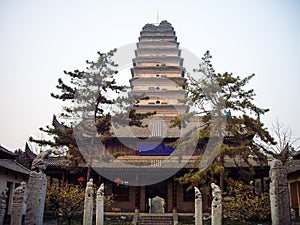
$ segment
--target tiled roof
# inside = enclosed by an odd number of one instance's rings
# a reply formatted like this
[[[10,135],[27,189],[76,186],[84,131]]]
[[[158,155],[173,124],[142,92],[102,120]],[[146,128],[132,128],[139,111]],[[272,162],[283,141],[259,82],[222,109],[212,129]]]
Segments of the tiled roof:
[[[134,168],[130,166],[137,166],[135,169],[146,169],[151,167],[156,168],[170,169],[179,168],[198,168],[198,156],[183,156],[179,159],[178,157],[162,156],[155,155],[151,156],[142,156],[130,155],[128,156],[121,156],[113,160],[108,163],[101,163],[101,169],[132,169]],[[245,168],[249,167],[247,163],[241,157],[237,156],[235,158],[236,164],[233,159],[229,157],[225,157],[224,164],[225,168],[235,168],[239,167],[241,168]],[[48,168],[64,168],[68,165],[69,161],[63,158],[51,158],[47,160]],[[261,167],[260,163],[253,159],[254,158],[249,157],[248,160],[249,164],[254,167]],[[79,167],[85,168],[87,165],[86,163],[82,163]],[[93,167],[97,167],[97,161],[93,162]],[[300,166],[298,163],[298,170]],[[262,166],[267,166],[266,164]]]
[[[179,61],[183,61],[183,58],[176,56],[166,56],[162,58],[163,57],[155,56],[141,56],[143,57],[135,58],[133,60],[134,63],[139,62],[162,62],[177,61],[175,62]]]
[[[47,166],[47,167],[52,168],[64,168],[69,165],[70,162],[64,157],[51,157],[47,159],[46,158]],[[28,160],[32,161],[36,158],[37,154],[34,153],[30,148],[26,142],[25,150],[26,154],[26,156],[30,159]]]
[[[8,150],[2,146],[0,144],[0,157],[5,158],[15,158],[16,156],[16,154]]]
[[[149,128],[151,127],[117,127],[119,128],[113,130],[113,134],[112,136],[120,138],[135,138],[133,137],[146,138],[156,136],[151,134],[159,133],[163,135],[160,137],[164,137],[163,136],[170,138],[179,138],[181,133],[179,128],[167,128],[166,126],[164,130],[158,130],[159,128],[163,128],[163,126],[158,126],[160,127],[153,126],[153,129],[155,129],[155,131],[151,129]]]
[[[63,157],[50,157],[50,158],[46,160],[47,164],[47,167],[50,168],[60,168],[62,169],[68,167],[70,163],[71,162]]]
[[[0,167],[17,172],[24,174],[29,174],[30,172],[31,171],[20,164],[18,163],[13,159],[0,159]]]
[[[185,129],[181,129],[178,127],[170,127],[171,125],[170,119],[172,119],[173,118],[169,118],[165,117],[167,118],[161,118],[159,126],[153,126],[150,119],[146,119],[142,121],[144,122],[142,123],[150,125],[148,127],[126,126],[118,126],[117,128],[117,125],[111,129],[112,134],[113,133],[112,137],[125,138],[133,138],[137,137],[142,138],[146,138],[154,136],[158,136],[152,134],[161,134],[160,138],[177,138],[182,137],[184,133],[190,131],[195,128],[199,128],[200,124],[201,126],[200,118],[192,118],[190,122],[184,122],[189,126]]]
[[[180,168],[198,168],[198,156],[183,156],[179,159],[178,157],[160,156],[121,156],[114,160],[109,163],[101,163],[101,168],[106,169],[119,169],[132,168],[130,169],[157,168],[169,169]],[[242,160],[242,158],[237,156],[236,158],[237,166],[232,159],[226,156],[224,164],[225,168],[235,168],[239,167],[244,168],[250,167]],[[254,167],[260,167],[260,164],[254,160],[248,157],[249,164]],[[98,167],[96,161],[94,166],[94,167]],[[136,168],[132,167],[136,165]],[[268,165],[263,165],[266,166]]]
[[[295,160],[292,162],[294,163],[288,166],[287,167],[287,172],[288,174],[298,171],[300,171],[300,160]]]

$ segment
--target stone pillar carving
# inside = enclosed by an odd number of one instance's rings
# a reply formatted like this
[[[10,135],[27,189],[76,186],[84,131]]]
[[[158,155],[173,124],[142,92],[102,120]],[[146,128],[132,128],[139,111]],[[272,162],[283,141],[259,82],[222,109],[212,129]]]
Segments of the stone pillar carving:
[[[16,188],[13,192],[12,212],[11,219],[11,225],[21,225],[22,223],[22,216],[24,212],[25,207],[26,207],[25,203],[26,199],[26,182],[22,182],[20,186]]]
[[[43,224],[44,204],[45,203],[46,191],[47,182],[46,175],[42,172],[31,171],[27,187],[27,193],[26,210],[25,221],[25,225],[39,225]]]
[[[8,188],[5,188],[3,192],[0,193],[0,224],[3,224],[6,210],[6,206],[7,196]]]
[[[213,196],[211,208],[212,212],[211,213],[212,221],[212,225],[221,225],[222,223],[222,192],[219,186],[218,186],[214,183],[211,184],[212,192],[212,198]]]
[[[99,188],[97,192],[96,205],[96,225],[104,225],[104,183],[102,183]]]
[[[55,150],[50,149],[42,152],[34,159],[32,163],[30,177],[27,186],[27,202],[26,206],[25,225],[39,225],[43,224],[44,207],[46,194],[47,181],[45,173],[44,173],[47,167],[47,160],[51,153],[58,154],[60,153]]]
[[[195,193],[195,225],[201,225],[203,224],[202,217],[202,195],[200,191],[197,187],[194,187]]]
[[[164,208],[165,204],[165,200],[162,198],[158,196],[157,196],[153,198],[152,201],[151,205],[152,205],[151,213],[158,213],[160,214],[165,212]]]
[[[93,179],[90,179],[85,190],[85,194],[84,209],[83,221],[83,225],[92,225],[93,219]]]
[[[270,188],[271,215],[272,223],[272,225],[274,225],[291,224],[290,211],[290,201],[288,185],[286,168],[285,168],[280,160],[275,159],[270,162],[270,170],[269,175],[271,179]]]

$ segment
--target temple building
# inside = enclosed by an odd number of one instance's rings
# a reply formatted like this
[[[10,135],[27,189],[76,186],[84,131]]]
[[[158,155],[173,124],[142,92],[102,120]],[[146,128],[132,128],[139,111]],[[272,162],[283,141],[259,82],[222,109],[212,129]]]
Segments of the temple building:
[[[7,188],[7,190],[6,194],[7,198],[6,199],[0,199],[2,201],[6,201],[6,206],[4,214],[5,215],[4,219],[7,220],[9,214],[9,216],[10,216],[12,212],[13,190],[18,187],[21,183],[22,182],[27,182],[29,178],[30,170],[22,165],[21,163],[17,162],[17,157],[19,156],[15,153],[14,153],[0,145],[0,194],[2,198],[3,198],[3,193],[6,188]]]

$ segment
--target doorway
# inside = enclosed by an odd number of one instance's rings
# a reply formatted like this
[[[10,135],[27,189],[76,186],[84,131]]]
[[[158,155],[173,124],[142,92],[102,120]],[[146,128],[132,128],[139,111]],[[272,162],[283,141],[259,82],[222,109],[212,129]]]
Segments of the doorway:
[[[151,213],[151,209],[152,207],[151,203],[154,197],[155,198],[157,196],[161,198],[163,198],[165,203],[164,208],[167,209],[167,181],[165,181],[151,185],[146,186],[145,189],[145,201],[146,207],[145,205],[146,212]]]

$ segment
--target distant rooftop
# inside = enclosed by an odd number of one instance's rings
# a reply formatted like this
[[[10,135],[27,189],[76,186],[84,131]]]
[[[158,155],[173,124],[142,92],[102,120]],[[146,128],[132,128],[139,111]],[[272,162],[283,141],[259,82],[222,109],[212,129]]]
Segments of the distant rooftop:
[[[0,158],[16,158],[17,155],[16,154],[12,152],[0,145]]]
[[[13,159],[0,159],[0,167],[5,169],[29,175],[30,172],[31,171],[19,163],[17,162]]]

